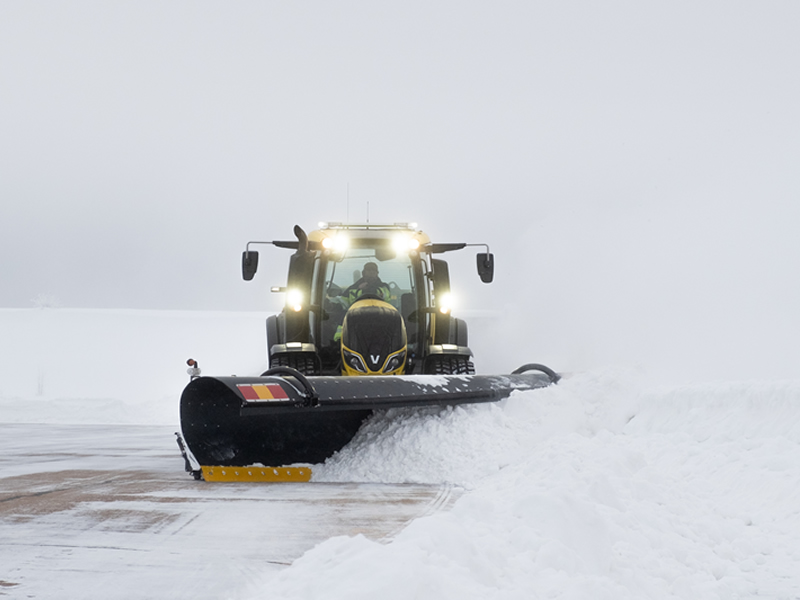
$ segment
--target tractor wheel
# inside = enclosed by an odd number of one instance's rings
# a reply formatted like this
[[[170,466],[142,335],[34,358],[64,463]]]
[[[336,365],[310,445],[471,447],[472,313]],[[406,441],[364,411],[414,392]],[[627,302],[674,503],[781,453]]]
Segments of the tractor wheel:
[[[270,364],[270,368],[279,367],[290,367],[305,375],[318,375],[320,371],[319,360],[316,355],[308,353],[297,353],[295,354],[279,354],[271,357]]]
[[[425,370],[427,374],[452,375],[471,375],[475,374],[475,369],[473,364],[467,357],[457,356],[437,356],[428,358]]]

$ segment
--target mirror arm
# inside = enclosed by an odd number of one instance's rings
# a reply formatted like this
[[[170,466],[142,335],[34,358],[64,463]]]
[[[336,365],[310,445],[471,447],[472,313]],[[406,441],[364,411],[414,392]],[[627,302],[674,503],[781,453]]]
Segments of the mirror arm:
[[[490,254],[490,249],[488,244],[484,243],[477,243],[475,244],[467,244],[464,246],[469,247],[484,247],[486,250],[486,254]]]
[[[271,241],[251,241],[246,244],[246,247],[245,254],[249,255],[250,249],[250,244],[254,244],[275,245],[275,242]]]

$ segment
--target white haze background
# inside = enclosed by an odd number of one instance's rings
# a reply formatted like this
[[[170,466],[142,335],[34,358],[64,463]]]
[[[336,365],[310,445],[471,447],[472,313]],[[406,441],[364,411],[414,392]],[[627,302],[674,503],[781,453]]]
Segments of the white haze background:
[[[289,239],[295,222],[309,230],[323,220],[416,221],[438,241],[488,242],[498,261],[495,284],[480,285],[469,253],[451,256],[462,316],[495,312],[490,325],[475,324],[473,339],[479,370],[512,369],[519,361],[537,360],[571,372],[608,364],[638,364],[667,380],[792,377],[797,363],[800,290],[796,233],[800,208],[800,36],[800,6],[795,2],[499,2],[237,2],[95,2],[0,4],[0,307],[31,307],[31,301],[65,307],[247,311],[274,310],[280,303],[267,287],[285,282],[286,251],[266,248],[257,280],[243,283],[239,274],[240,253],[249,239]]]
[[[453,482],[470,490],[453,509],[413,523],[388,546],[344,536],[325,541],[281,573],[264,572],[262,557],[249,557],[249,578],[230,578],[231,597],[484,598],[798,597],[798,388],[800,155],[800,4],[793,2],[255,2],[78,2],[0,2],[0,422],[175,423],[187,356],[195,356],[207,374],[257,373],[264,363],[263,319],[281,303],[267,288],[285,281],[286,251],[266,249],[255,281],[240,280],[239,257],[247,240],[289,238],[295,222],[310,230],[321,219],[378,221],[416,221],[438,241],[488,242],[497,259],[496,283],[480,285],[471,253],[452,254],[452,272],[480,372],[502,372],[534,359],[574,375],[555,387],[499,403],[438,413],[377,415],[347,450],[315,472],[321,480]],[[29,567],[30,581],[58,596],[48,575]],[[237,539],[215,539],[238,568]],[[92,564],[72,596],[90,591]],[[682,388],[652,385],[725,380]]]

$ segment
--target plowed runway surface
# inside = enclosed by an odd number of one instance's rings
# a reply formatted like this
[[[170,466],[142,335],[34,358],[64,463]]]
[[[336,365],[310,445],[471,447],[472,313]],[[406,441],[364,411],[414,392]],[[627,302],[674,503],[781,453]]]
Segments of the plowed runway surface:
[[[302,484],[231,484],[194,481],[185,471],[170,427],[0,424],[0,597],[81,599],[190,598],[194,600],[224,598],[264,571],[284,568],[314,545],[333,536],[362,534],[373,540],[388,540],[415,518],[449,506],[459,491],[449,486],[306,483]]]

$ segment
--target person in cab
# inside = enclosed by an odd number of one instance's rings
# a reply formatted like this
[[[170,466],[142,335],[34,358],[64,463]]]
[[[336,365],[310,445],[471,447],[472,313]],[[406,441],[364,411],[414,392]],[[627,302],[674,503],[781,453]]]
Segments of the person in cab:
[[[389,302],[391,295],[389,286],[381,280],[379,276],[378,265],[373,262],[367,262],[362,269],[362,277],[342,293],[341,297],[345,306],[349,307],[360,298],[367,295],[374,296],[381,300]]]
[[[347,288],[338,296],[333,298],[328,299],[338,305],[346,311],[351,306],[360,299],[366,296],[377,298],[382,301],[389,302],[391,298],[389,286],[381,280],[379,276],[378,265],[373,262],[366,262],[361,272],[362,277],[353,284]],[[342,331],[341,323],[337,328],[333,338],[337,342],[341,339]]]

